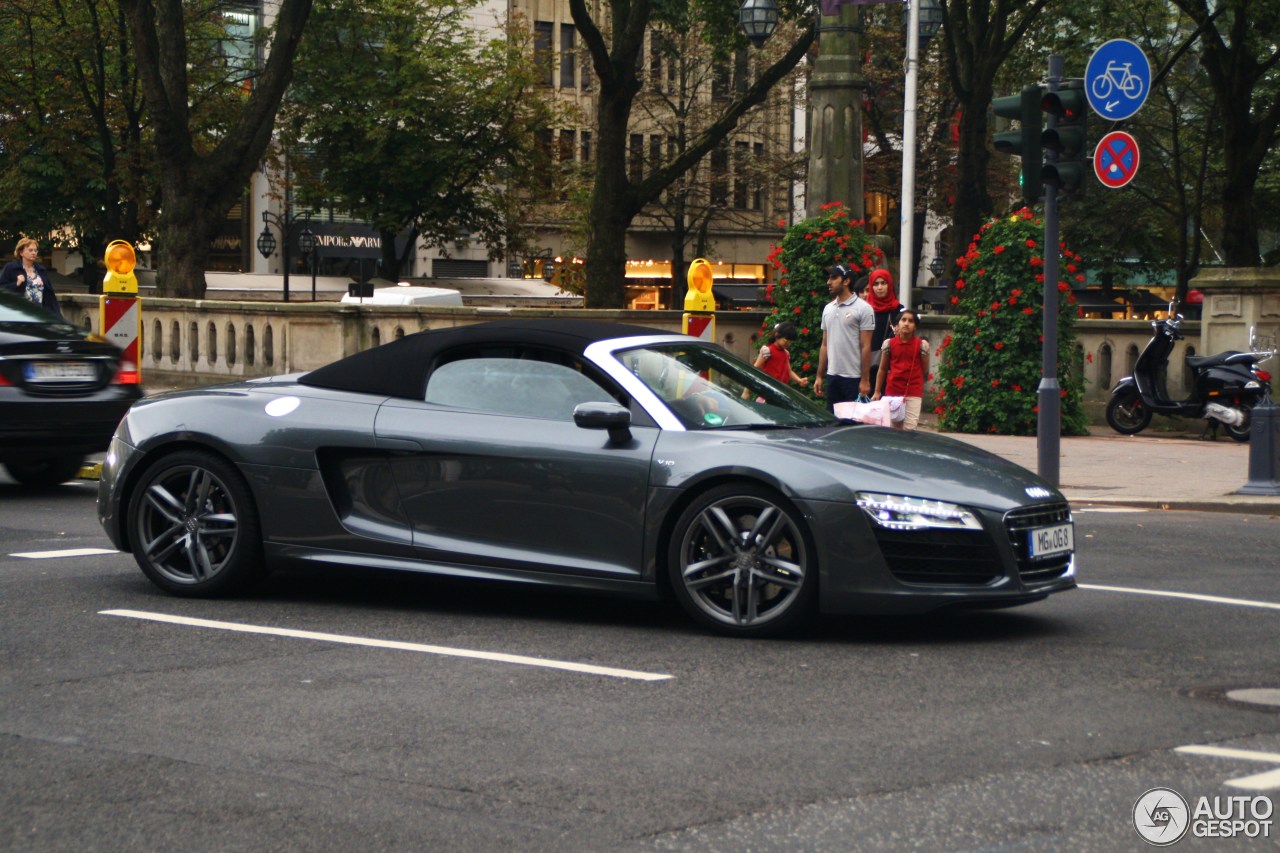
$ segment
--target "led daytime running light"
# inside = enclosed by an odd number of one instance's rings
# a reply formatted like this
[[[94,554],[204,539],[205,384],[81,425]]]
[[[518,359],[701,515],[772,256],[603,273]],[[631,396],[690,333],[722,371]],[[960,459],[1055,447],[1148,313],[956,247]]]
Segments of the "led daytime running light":
[[[973,513],[957,505],[951,503],[914,497],[876,493],[856,493],[856,504],[882,527],[897,530],[949,529],[983,530],[982,524]]]

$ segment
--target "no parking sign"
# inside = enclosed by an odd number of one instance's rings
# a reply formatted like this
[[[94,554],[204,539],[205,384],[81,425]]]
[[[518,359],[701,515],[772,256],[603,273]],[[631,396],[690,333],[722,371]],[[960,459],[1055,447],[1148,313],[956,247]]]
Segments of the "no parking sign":
[[[1095,174],[1103,185],[1112,189],[1119,189],[1133,180],[1140,164],[1140,154],[1137,140],[1131,135],[1122,131],[1113,131],[1102,137],[1095,149],[1093,160]]]

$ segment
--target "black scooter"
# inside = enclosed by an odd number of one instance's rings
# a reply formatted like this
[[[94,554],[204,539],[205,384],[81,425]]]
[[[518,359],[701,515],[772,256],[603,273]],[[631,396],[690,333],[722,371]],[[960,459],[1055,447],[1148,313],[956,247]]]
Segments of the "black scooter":
[[[1252,410],[1270,389],[1270,374],[1256,366],[1276,354],[1274,349],[1260,349],[1251,329],[1251,352],[1230,351],[1208,356],[1188,356],[1185,363],[1195,377],[1191,395],[1183,400],[1170,399],[1165,386],[1165,369],[1176,341],[1183,337],[1178,330],[1183,317],[1175,312],[1177,301],[1170,303],[1167,319],[1152,321],[1153,336],[1138,357],[1132,375],[1121,378],[1113,388],[1106,410],[1106,420],[1113,429],[1124,435],[1136,434],[1148,426],[1154,414],[1207,418],[1204,437],[1223,423],[1233,439],[1243,442],[1249,440]]]

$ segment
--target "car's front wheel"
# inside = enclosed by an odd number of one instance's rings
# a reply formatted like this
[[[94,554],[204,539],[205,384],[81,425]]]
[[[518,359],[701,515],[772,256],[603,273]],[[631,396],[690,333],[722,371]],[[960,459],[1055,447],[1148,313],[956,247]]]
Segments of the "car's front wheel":
[[[141,569],[157,586],[174,595],[200,597],[228,594],[243,588],[263,575],[260,529],[253,498],[246,481],[233,466],[217,456],[202,451],[183,451],[164,457],[147,469],[134,489],[127,516],[133,553]]]
[[[75,477],[83,464],[84,456],[79,454],[62,456],[38,458],[27,460],[5,462],[5,468],[12,478],[23,485],[34,488],[50,488],[61,484]]]
[[[753,484],[729,484],[710,490],[696,499],[680,515],[668,544],[668,573],[675,596],[695,620],[722,633],[740,636],[772,636],[794,627],[813,612],[817,589],[817,565],[798,511],[777,493]]]

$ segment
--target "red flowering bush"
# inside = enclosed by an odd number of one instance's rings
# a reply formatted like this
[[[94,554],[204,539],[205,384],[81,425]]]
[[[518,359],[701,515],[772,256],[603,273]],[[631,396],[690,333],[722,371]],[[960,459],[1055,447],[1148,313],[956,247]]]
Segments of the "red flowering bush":
[[[884,252],[873,245],[863,227],[863,222],[851,219],[841,202],[833,202],[823,206],[821,215],[797,223],[787,230],[780,244],[773,246],[768,258],[775,271],[774,283],[766,287],[765,302],[771,311],[761,326],[761,339],[766,341],[775,324],[787,320],[795,324],[799,336],[790,347],[792,369],[801,376],[812,377],[816,375],[821,339],[821,317],[823,308],[830,300],[824,270],[841,262],[860,275],[883,265]]]
[[[962,273],[956,285],[959,296],[950,332],[937,347],[934,404],[941,428],[948,431],[1035,435],[1038,416],[1037,396],[1041,378],[1044,277],[1043,222],[1025,209],[986,224],[957,263]],[[1079,310],[1065,280],[1051,290],[1058,299],[1058,379],[1061,390],[1062,434],[1087,434],[1087,422],[1082,409],[1083,382],[1070,366],[1075,347],[1073,329]],[[1080,257],[1062,247],[1061,272]]]

